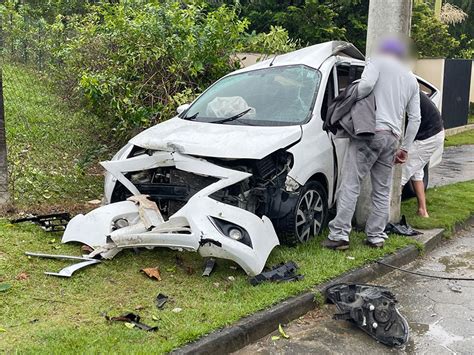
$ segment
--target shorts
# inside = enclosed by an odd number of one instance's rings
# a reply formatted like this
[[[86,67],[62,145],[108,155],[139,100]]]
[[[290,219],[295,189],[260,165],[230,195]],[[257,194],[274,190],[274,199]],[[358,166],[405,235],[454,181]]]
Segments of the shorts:
[[[445,133],[444,130],[437,134],[424,140],[415,140],[409,149],[407,162],[402,165],[402,178],[401,185],[404,186],[409,180],[418,181],[422,181],[424,177],[424,168],[429,162],[432,155],[438,148],[444,144]]]

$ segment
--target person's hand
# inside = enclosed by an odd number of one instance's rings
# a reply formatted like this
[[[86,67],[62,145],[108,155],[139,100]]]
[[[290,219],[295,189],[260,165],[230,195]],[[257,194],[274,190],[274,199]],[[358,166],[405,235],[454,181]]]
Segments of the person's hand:
[[[402,149],[400,149],[396,152],[395,159],[395,164],[402,164],[406,162],[408,157],[408,152]]]

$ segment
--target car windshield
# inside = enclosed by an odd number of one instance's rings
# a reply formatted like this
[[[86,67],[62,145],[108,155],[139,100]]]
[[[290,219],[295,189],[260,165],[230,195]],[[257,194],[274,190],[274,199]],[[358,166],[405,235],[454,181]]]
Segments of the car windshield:
[[[293,66],[272,67],[231,75],[220,80],[203,93],[181,117],[200,122],[245,124],[266,125],[288,125],[301,124],[307,121],[313,107],[315,96],[320,84],[320,72],[304,65],[291,65]]]

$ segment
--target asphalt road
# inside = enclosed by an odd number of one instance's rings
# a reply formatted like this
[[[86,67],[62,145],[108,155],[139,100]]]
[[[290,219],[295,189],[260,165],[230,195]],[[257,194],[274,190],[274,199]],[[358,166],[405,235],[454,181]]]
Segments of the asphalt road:
[[[399,310],[408,320],[411,332],[409,342],[401,349],[390,348],[378,343],[373,339],[348,322],[332,320],[332,315],[335,311],[335,305],[326,305],[320,310],[315,310],[284,327],[290,339],[271,340],[271,335],[279,335],[276,332],[237,352],[238,355],[259,353],[264,354],[370,354],[474,354],[474,281],[453,281],[425,278],[396,271],[389,274],[373,283],[388,287],[396,294],[399,301]],[[445,276],[474,278],[474,225],[463,231],[430,254],[406,266],[409,270]]]
[[[442,161],[439,165],[430,170],[429,175],[429,187],[433,187],[445,185],[463,181],[474,180],[474,145],[464,145],[462,146],[447,147],[444,152]]]

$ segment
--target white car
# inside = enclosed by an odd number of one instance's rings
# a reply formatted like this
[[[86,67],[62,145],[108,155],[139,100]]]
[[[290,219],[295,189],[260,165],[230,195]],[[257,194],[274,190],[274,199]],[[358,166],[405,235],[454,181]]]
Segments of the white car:
[[[181,250],[198,251],[203,257],[215,257],[233,260],[251,276],[261,272],[272,249],[280,243],[291,244],[306,242],[326,226],[329,208],[333,206],[347,140],[337,139],[322,129],[324,115],[333,98],[349,84],[360,77],[364,67],[364,56],[351,44],[344,42],[327,42],[277,56],[226,75],[201,94],[193,103],[179,107],[177,116],[144,131],[132,139],[109,161],[101,163],[107,171],[105,182],[105,205],[85,215],[78,215],[69,222],[62,242],[78,241],[89,245],[95,249],[92,254],[110,258],[124,248],[139,247],[167,247]],[[421,84],[434,100],[439,100],[439,91],[420,79]]]

